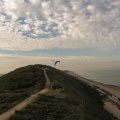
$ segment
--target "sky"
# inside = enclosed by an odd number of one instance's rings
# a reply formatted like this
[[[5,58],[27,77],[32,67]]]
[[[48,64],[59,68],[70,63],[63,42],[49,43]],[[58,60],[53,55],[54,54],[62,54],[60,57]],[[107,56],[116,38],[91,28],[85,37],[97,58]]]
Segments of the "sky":
[[[120,69],[120,15],[120,0],[0,0],[0,73],[5,73],[15,69],[19,67],[31,64],[45,64],[53,66],[53,60],[59,60],[62,62],[56,66],[61,69],[67,69],[75,71],[85,70],[106,69]]]

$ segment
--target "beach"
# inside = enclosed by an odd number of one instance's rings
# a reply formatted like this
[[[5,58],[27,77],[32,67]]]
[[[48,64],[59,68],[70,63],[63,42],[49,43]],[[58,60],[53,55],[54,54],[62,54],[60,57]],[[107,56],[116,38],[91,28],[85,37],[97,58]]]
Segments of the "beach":
[[[80,76],[80,79],[85,81],[86,82],[96,86],[106,91],[119,98],[120,98],[120,87],[118,86],[112,85],[101,83],[91,80],[85,78],[81,78]]]

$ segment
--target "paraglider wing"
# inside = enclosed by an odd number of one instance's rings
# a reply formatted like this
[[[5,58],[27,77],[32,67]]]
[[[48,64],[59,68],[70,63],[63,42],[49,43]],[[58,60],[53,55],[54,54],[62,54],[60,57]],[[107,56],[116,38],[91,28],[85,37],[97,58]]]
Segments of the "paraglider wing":
[[[60,64],[60,61],[55,61],[54,66],[59,62]]]

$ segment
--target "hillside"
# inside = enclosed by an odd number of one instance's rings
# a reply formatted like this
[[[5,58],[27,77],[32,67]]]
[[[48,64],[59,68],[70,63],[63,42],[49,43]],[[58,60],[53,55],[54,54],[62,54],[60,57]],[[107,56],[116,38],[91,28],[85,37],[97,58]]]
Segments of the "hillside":
[[[19,103],[19,102],[23,100],[32,94],[44,88],[45,86],[45,79],[42,68],[42,65],[33,65],[35,66],[30,65],[25,67],[19,68],[7,74],[0,77],[0,113],[2,113],[12,107]]]
[[[22,98],[23,99],[31,94],[32,94],[45,87],[45,80],[42,68],[47,68],[46,71],[51,83],[49,87],[48,86],[49,90],[50,91],[43,95],[39,95],[38,98],[25,108],[23,110],[17,111],[16,111],[14,116],[11,116],[10,120],[112,120],[112,115],[106,111],[103,107],[103,100],[104,96],[101,96],[99,92],[89,86],[78,80],[74,77],[69,75],[62,71],[56,69],[49,66],[41,65],[28,65],[30,66],[23,67],[9,73],[5,75],[0,78],[0,95],[3,97],[0,97],[0,109],[2,113],[3,111],[2,109],[6,110],[6,106],[11,104],[15,104],[19,102],[21,97],[20,95],[24,94]],[[3,99],[4,97],[5,95],[5,99]],[[5,105],[4,107],[1,105]],[[12,99],[15,98],[15,100]]]

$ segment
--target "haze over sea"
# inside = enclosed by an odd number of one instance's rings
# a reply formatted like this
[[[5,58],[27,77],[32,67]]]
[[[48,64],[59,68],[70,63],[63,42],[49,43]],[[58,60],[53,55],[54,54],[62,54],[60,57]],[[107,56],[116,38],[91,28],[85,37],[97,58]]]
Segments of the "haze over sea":
[[[118,70],[103,70],[89,71],[82,71],[78,72],[79,75],[86,78],[96,81],[107,84],[115,85],[120,86],[120,69]]]

